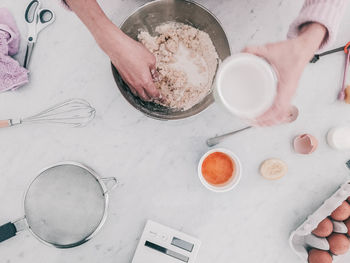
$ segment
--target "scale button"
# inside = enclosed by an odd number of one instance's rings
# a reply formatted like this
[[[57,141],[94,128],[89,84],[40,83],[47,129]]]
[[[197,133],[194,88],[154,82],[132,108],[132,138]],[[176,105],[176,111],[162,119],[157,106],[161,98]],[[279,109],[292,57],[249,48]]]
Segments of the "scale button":
[[[157,233],[156,232],[150,231],[149,234],[154,237],[157,237]]]

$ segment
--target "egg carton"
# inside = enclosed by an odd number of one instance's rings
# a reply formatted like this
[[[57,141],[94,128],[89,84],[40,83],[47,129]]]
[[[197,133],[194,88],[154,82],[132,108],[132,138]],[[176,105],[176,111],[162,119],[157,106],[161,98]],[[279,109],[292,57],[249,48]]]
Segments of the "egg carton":
[[[312,247],[321,248],[319,249],[328,250],[329,248],[328,241],[324,238],[319,238],[312,235],[311,232],[317,227],[319,223],[327,217],[338,207],[350,196],[350,180],[345,183],[341,185],[339,189],[328,199],[311,215],[294,231],[291,233],[289,241],[290,245],[292,249],[304,262],[308,263],[308,249]],[[333,221],[334,225],[334,232],[343,233],[347,233],[347,227],[340,222]],[[333,256],[333,262],[338,261],[343,255],[338,256]]]

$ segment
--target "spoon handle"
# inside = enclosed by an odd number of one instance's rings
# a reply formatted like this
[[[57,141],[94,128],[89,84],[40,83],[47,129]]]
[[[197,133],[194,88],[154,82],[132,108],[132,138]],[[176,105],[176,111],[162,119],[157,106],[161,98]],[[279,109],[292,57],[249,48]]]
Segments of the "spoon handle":
[[[228,133],[218,136],[212,137],[214,138],[209,138],[206,142],[209,147],[215,146],[216,145],[226,138],[235,134],[251,128],[253,127],[251,126],[247,126],[247,127]]]
[[[9,120],[0,120],[0,128],[4,128],[12,126],[11,123],[11,121]]]
[[[310,63],[315,63],[321,58],[319,57],[327,55],[337,52],[344,51],[344,48],[347,46],[344,46],[334,49],[323,52],[324,53],[313,55],[315,56],[311,59]]]

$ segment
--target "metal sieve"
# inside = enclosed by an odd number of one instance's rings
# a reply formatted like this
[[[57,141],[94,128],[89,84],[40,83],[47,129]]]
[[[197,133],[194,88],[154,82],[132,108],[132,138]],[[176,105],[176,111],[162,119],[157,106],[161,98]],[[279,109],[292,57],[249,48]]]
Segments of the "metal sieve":
[[[105,221],[107,216],[108,200],[108,193],[117,185],[117,180],[115,177],[105,178],[99,178],[97,174],[91,169],[81,164],[74,162],[66,162],[56,164],[45,169],[32,181],[27,190],[24,200],[24,212],[25,216],[13,222],[0,226],[0,242],[4,241],[16,235],[17,233],[27,229],[38,239],[44,243],[59,248],[71,248],[82,244],[91,239],[101,228]],[[112,181],[113,185],[107,186]]]

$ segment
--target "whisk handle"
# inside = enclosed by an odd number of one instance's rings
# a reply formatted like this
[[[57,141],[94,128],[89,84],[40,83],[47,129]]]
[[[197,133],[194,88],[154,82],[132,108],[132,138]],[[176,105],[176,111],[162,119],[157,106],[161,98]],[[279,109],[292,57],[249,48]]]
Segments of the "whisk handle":
[[[12,126],[11,123],[11,121],[9,120],[0,120],[0,128],[4,128]]]

